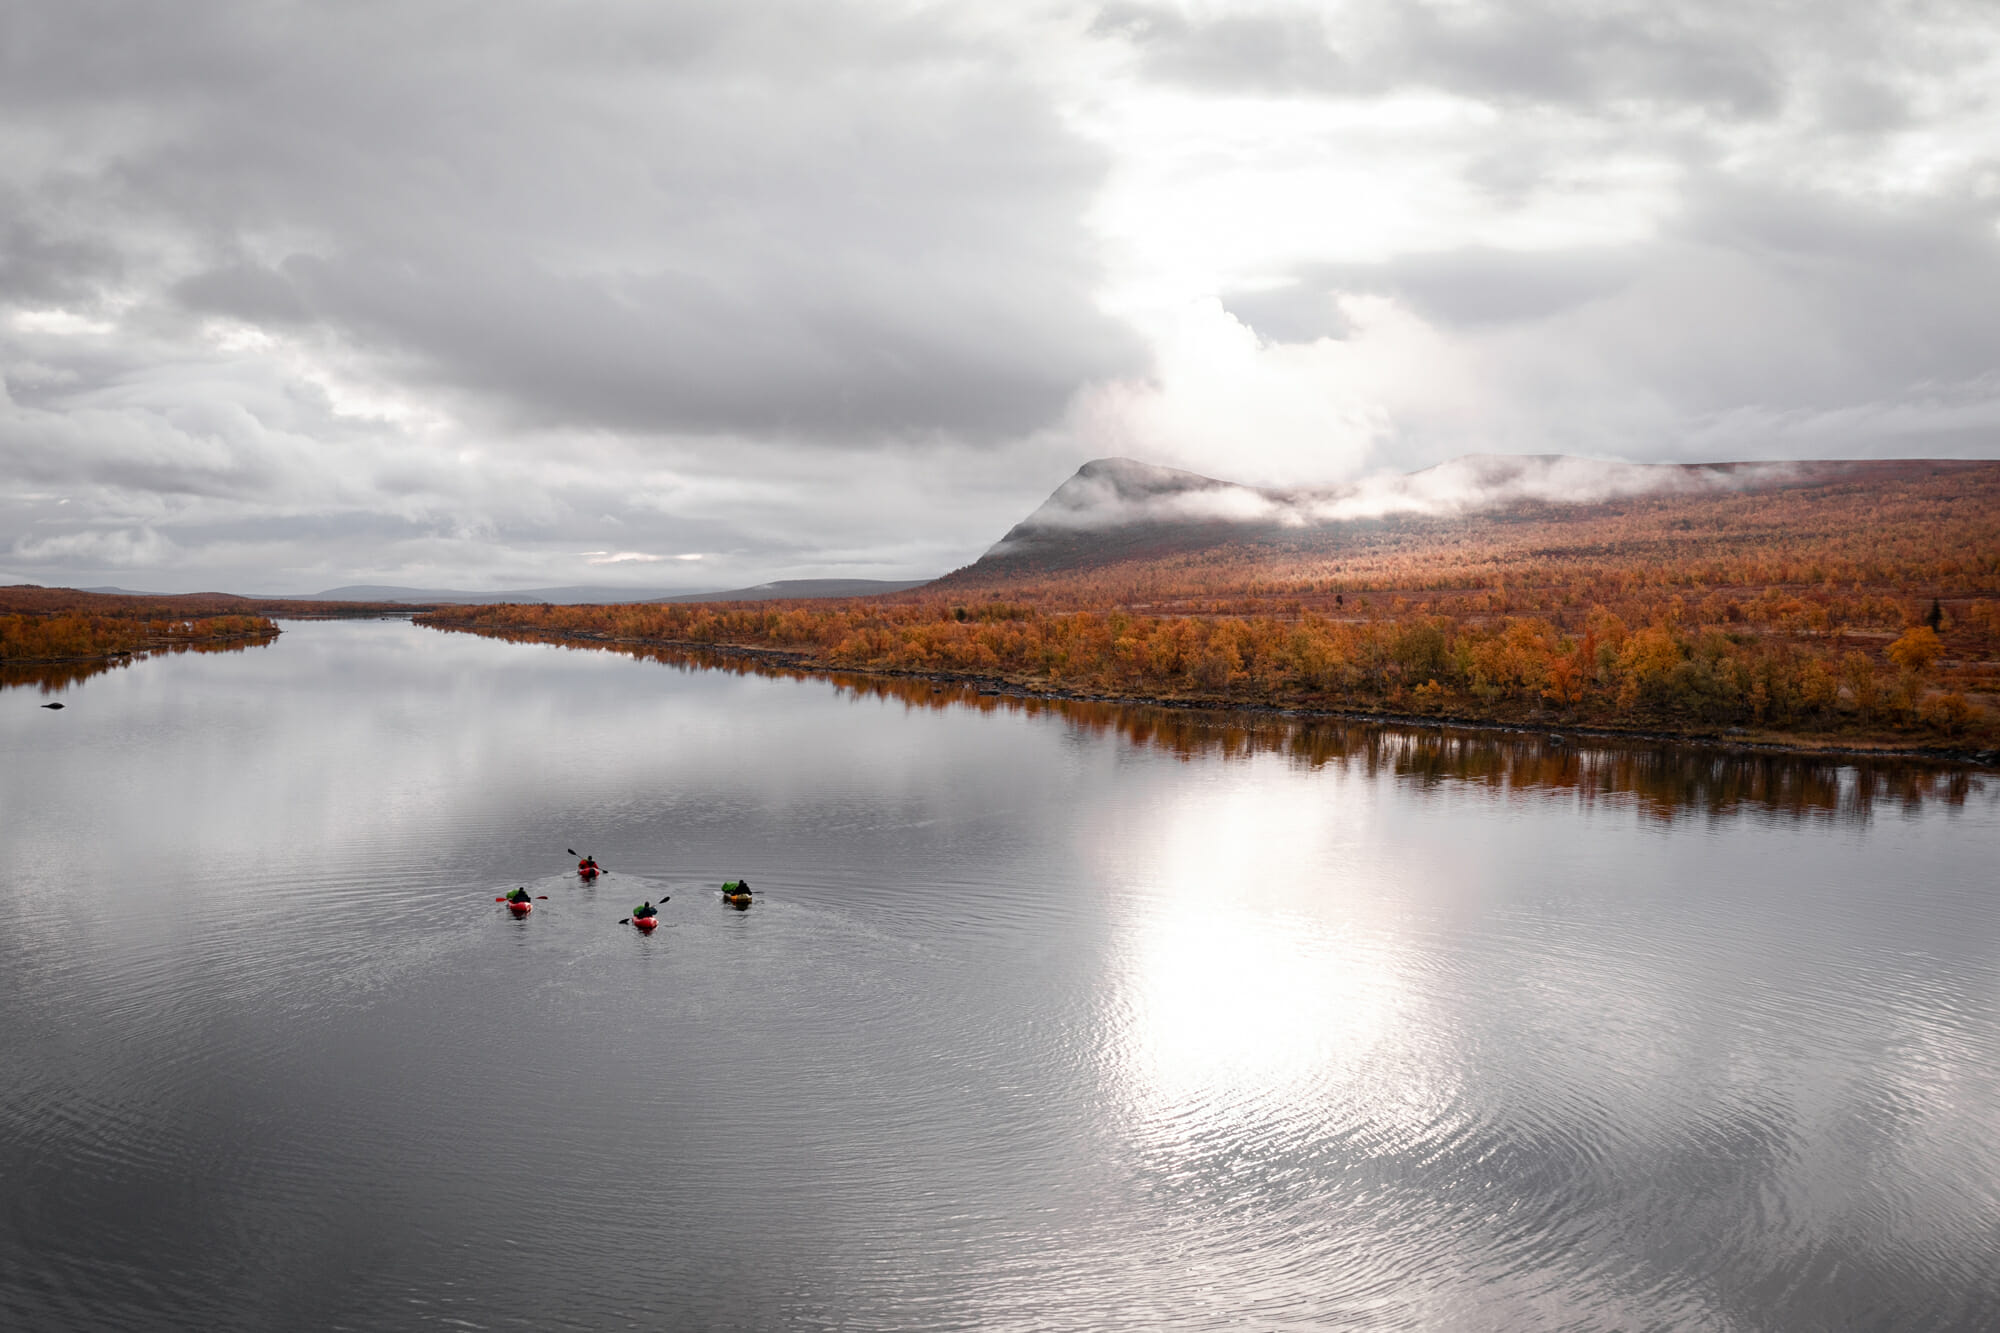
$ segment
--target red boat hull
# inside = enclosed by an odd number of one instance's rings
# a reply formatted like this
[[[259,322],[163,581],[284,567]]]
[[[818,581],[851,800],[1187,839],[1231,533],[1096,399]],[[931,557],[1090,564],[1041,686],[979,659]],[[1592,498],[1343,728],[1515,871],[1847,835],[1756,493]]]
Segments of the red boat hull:
[[[594,879],[601,872],[596,868],[582,868],[580,867],[578,871],[579,876],[586,880]]]
[[[517,916],[524,916],[533,909],[533,902],[517,902],[509,901],[506,905],[511,912]]]
[[[657,916],[642,918],[636,917],[632,918],[632,924],[643,931],[649,931],[656,927],[658,923]]]

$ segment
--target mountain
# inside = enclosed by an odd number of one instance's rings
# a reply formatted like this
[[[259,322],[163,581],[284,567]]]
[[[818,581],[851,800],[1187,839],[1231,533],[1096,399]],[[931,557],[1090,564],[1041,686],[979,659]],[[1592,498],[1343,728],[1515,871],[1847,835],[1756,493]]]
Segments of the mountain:
[[[1125,560],[1145,560],[1233,541],[1274,537],[1282,532],[1287,493],[1250,487],[1123,457],[1089,461],[970,567],[956,574],[1013,575],[1082,568]]]
[[[1089,461],[973,564],[938,581],[942,588],[1085,570],[1121,563],[1184,556],[1226,546],[1246,555],[1329,553],[1354,540],[1392,530],[1404,535],[1473,538],[1499,525],[1606,517],[1626,502],[1683,500],[1695,515],[1721,497],[1789,492],[1822,494],[1844,487],[1893,484],[1962,473],[1986,478],[1998,465],[1984,460],[1898,460],[1721,463],[1689,465],[1637,464],[1554,455],[1514,456],[1470,455],[1406,475],[1377,477],[1339,486],[1280,489],[1249,486],[1124,458]]]

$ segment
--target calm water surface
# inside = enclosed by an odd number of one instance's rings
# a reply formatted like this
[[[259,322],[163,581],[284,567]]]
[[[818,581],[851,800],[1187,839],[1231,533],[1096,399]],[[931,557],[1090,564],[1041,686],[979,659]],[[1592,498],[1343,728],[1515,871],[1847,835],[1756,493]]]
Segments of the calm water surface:
[[[2000,1325],[2000,783],[1966,773],[1551,745],[1547,740],[1239,723],[710,670],[373,623],[293,623],[270,648],[158,659],[66,686],[60,713],[32,686],[0,693],[0,1326],[25,1329],[190,1328],[1992,1328]],[[617,924],[643,896],[672,895],[652,937]],[[549,899],[517,922],[492,900],[518,883]],[[593,852],[612,872],[592,888],[576,881],[565,847]],[[724,907],[714,886],[741,874],[760,891],[749,912]]]

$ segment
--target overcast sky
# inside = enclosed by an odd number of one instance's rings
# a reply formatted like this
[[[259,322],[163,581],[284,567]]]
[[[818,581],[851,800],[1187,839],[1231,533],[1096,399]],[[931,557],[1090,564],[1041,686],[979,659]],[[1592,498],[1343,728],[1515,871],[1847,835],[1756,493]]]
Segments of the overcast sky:
[[[927,577],[971,560],[1088,458],[1118,453],[1256,484],[1324,483],[1481,452],[1558,452],[1646,461],[1893,455],[2000,456],[2000,10],[1991,4],[1537,0],[1495,3],[935,5],[806,0],[281,4],[7,0],[0,15],[0,581],[296,593],[354,581],[482,588],[584,584],[721,588],[787,576]]]

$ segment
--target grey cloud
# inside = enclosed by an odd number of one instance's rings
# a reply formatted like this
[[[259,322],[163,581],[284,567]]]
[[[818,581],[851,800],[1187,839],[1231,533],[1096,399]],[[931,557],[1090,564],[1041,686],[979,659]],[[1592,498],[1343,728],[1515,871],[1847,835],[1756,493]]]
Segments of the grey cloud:
[[[1410,255],[1383,266],[1391,288],[1433,319],[1462,327],[1544,318],[1613,293],[1633,279],[1638,257],[1628,252],[1584,249],[1555,253],[1515,252],[1478,248],[1448,253]],[[1349,270],[1344,277],[1366,287],[1360,272]]]
[[[1831,131],[1850,135],[1878,135],[1904,127],[1911,119],[1908,99],[1894,88],[1864,74],[1842,73],[1827,78],[1817,93],[1819,120]]]
[[[204,270],[184,278],[173,285],[171,295],[192,310],[228,316],[253,324],[293,325],[307,321],[311,316],[297,286],[283,272],[250,262],[238,262]]]
[[[1333,284],[1315,273],[1276,287],[1227,292],[1219,298],[1225,310],[1268,342],[1303,343],[1325,338],[1344,338],[1351,326],[1336,302]]]
[[[1214,90],[1271,93],[1307,91],[1330,95],[1370,95],[1401,87],[1429,86],[1496,100],[1566,104],[1629,100],[1696,105],[1734,116],[1766,116],[1777,110],[1786,92],[1775,63],[1756,41],[1756,24],[1741,24],[1737,7],[1703,6],[1693,20],[1655,5],[1559,3],[1481,5],[1400,3],[1354,6],[1322,16],[1298,6],[1273,5],[1255,13],[1236,12],[1197,19],[1164,5],[1118,4],[1100,10],[1096,32],[1123,37],[1137,48],[1150,78]]]
[[[1445,252],[1413,253],[1372,265],[1323,265],[1311,267],[1284,286],[1264,291],[1226,295],[1223,305],[1268,342],[1301,342],[1346,335],[1348,326],[1334,299],[1341,293],[1392,295],[1433,322],[1458,328],[1541,319],[1614,292],[1634,279],[1644,259],[1638,251],[1570,250],[1559,252],[1504,251],[1487,246]]]
[[[31,305],[92,304],[102,285],[117,278],[122,268],[114,248],[92,237],[60,234],[26,216],[25,204],[9,192],[0,191],[0,301]]]
[[[1102,36],[1118,35],[1134,43],[1144,53],[1147,75],[1158,80],[1220,91],[1340,91],[1373,81],[1357,77],[1347,61],[1330,46],[1325,28],[1315,15],[1293,11],[1226,14],[1198,21],[1170,8],[1139,4],[1111,4],[1099,10],[1091,30]]]
[[[7,552],[12,558],[55,569],[114,570],[152,567],[172,557],[174,544],[150,527],[98,527],[39,533],[18,537]]]
[[[1303,269],[1279,295],[1301,303],[1327,292],[1389,294],[1436,326],[1467,338],[1479,359],[1531,397],[1549,435],[1489,446],[1587,449],[1603,422],[1594,398],[1621,396],[1653,405],[1656,450],[1732,413],[1770,428],[1763,450],[1783,437],[1778,425],[1812,416],[1826,423],[1868,405],[1903,404],[1871,415],[1875,429],[1908,429],[1931,409],[1954,452],[1967,447],[1965,404],[2000,366],[2000,242],[1992,204],[1969,191],[1928,198],[1858,200],[1811,189],[1750,184],[1710,173],[1688,183],[1681,212],[1649,241],[1607,250],[1516,253],[1480,247],[1402,256],[1374,265],[1319,265]],[[1233,305],[1268,340],[1289,340],[1285,323],[1258,324],[1255,310]]]
[[[1634,127],[1658,126],[1664,113],[1704,124],[1768,121],[1795,114],[1836,134],[1879,135],[1906,125],[1912,109],[1967,74],[1984,69],[1994,53],[1990,6],[1942,0],[1893,7],[1860,3],[1801,6],[1786,0],[1690,0],[1670,7],[1630,0],[1470,0],[1370,0],[1338,5],[1315,0],[1267,0],[1259,6],[1186,7],[1154,0],[1125,0],[1098,9],[1094,33],[1130,45],[1144,78],[1205,92],[1367,98],[1399,90],[1439,90],[1512,109],[1549,108],[1617,116]]]
[[[216,355],[202,360],[156,344],[102,347],[110,339],[9,334],[0,325],[0,363],[14,368],[38,359],[66,383],[35,401],[0,395],[0,578],[180,590],[301,591],[355,580],[472,588],[622,582],[639,589],[662,586],[658,567],[590,568],[585,553],[603,549],[704,554],[671,570],[674,586],[741,586],[774,577],[845,573],[909,578],[943,571],[1019,515],[1023,497],[997,482],[1019,455],[966,443],[944,451],[953,477],[924,475],[941,451],[929,444],[847,451],[742,436],[727,443],[530,431],[478,440],[341,414],[327,398],[287,375],[282,361]]]
[[[1080,219],[1105,167],[1098,152],[1071,136],[1025,71],[946,28],[855,6],[617,6],[581,12],[490,6],[467,31],[451,6],[264,11],[196,4],[161,10],[82,4],[15,7],[1,107],[56,146],[74,139],[66,183],[118,227],[128,268],[151,262],[167,295],[191,311],[264,324],[310,323],[372,354],[384,375],[464,393],[466,411],[490,420],[666,431],[757,430],[810,423],[824,439],[945,431],[997,437],[1052,422],[1081,383],[1142,367],[1137,340],[1094,306],[1097,259]],[[155,256],[194,255],[191,272]]]
[[[1711,7],[1690,22],[1684,9],[1639,4],[1620,11],[1599,3],[1518,4],[1466,9],[1419,5],[1399,6],[1391,40],[1406,78],[1481,96],[1556,103],[1590,103],[1631,100],[1695,106],[1738,117],[1766,117],[1777,110],[1786,92],[1775,64],[1757,42],[1756,28],[1739,28],[1740,7]]]
[[[1731,372],[1717,377],[1718,398],[1756,404],[1775,391],[1802,405],[1831,406],[1868,394],[1887,397],[1926,383],[1949,383],[1988,374],[2000,363],[2000,312],[1988,295],[2000,287],[2000,243],[1992,203],[1964,196],[1908,200],[1851,200],[1820,193],[1713,179],[1690,188],[1686,225],[1674,239],[1674,260],[1659,267],[1644,296],[1693,327],[1713,329],[1718,350],[1742,353]],[[1701,360],[1702,343],[1689,339],[1684,350]]]
[[[450,534],[450,524],[437,520],[355,509],[351,511],[290,515],[268,514],[244,514],[188,522],[175,526],[176,539],[185,546],[198,547],[224,542],[243,543],[305,542],[322,546],[346,542],[380,544]]]
[[[154,502],[185,497],[265,502],[284,490],[279,459],[260,437],[248,415],[220,405],[200,404],[162,414],[97,410],[68,414],[16,414],[0,418],[0,468],[15,484],[150,497]]]
[[[884,257],[822,268],[810,255],[779,255],[757,270],[725,275],[691,269],[609,276],[517,267],[511,258],[469,247],[470,253],[431,255],[421,263],[360,255],[296,260],[286,267],[317,316],[370,347],[400,352],[403,376],[440,386],[466,388],[506,405],[509,418],[530,425],[593,424],[632,430],[810,430],[832,437],[935,428],[998,434],[1031,429],[1056,416],[1082,378],[1114,373],[1125,364],[1092,331],[1051,323],[1036,276],[1016,269],[1017,285],[998,282],[1007,262],[981,270],[966,256],[894,266]]]

